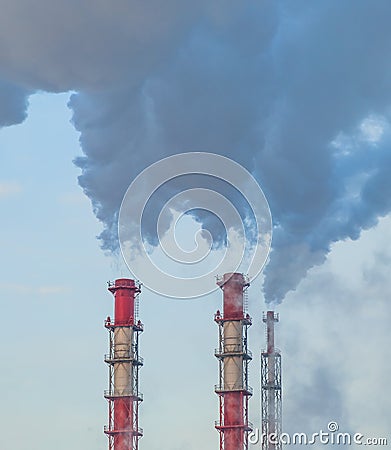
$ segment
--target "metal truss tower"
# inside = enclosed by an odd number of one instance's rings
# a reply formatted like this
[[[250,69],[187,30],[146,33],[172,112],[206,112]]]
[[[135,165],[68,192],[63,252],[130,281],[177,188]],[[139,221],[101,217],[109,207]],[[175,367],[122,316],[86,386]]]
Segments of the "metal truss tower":
[[[282,446],[280,440],[282,424],[282,397],[281,374],[281,355],[279,350],[275,348],[274,339],[274,324],[279,321],[278,314],[273,311],[268,311],[263,317],[263,321],[266,325],[266,335],[267,349],[261,353],[261,405],[262,427],[262,450],[281,450]]]

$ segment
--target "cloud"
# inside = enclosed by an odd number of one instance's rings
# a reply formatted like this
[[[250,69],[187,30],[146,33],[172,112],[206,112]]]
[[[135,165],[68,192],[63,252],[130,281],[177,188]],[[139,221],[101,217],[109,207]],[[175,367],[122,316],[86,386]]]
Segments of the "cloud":
[[[69,292],[70,288],[68,286],[60,285],[43,285],[39,286],[20,284],[3,284],[0,286],[2,290],[23,295],[36,295],[43,296],[54,295],[52,296],[63,294]]]
[[[0,180],[0,199],[4,199],[15,195],[16,194],[20,193],[22,191],[22,187],[19,183],[13,182],[1,182]]]
[[[53,295],[62,294],[68,292],[69,292],[69,288],[65,286],[53,285],[48,285],[44,286],[41,286],[37,288],[37,292],[41,295]]]

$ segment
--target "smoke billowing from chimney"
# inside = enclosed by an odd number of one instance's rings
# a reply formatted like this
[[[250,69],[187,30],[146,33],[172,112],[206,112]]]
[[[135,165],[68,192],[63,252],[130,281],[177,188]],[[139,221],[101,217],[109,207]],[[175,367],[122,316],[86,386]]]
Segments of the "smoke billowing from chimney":
[[[295,289],[310,268],[324,261],[333,242],[358,238],[362,230],[373,226],[391,210],[390,145],[391,65],[391,32],[388,19],[391,13],[391,4],[387,1],[324,2],[250,1],[242,3],[214,1],[187,3],[178,0],[145,2],[121,1],[114,5],[99,1],[90,6],[76,0],[59,5],[45,0],[39,0],[32,6],[28,1],[8,2],[8,13],[0,18],[0,61],[4,80],[13,80],[21,88],[9,89],[0,84],[0,89],[9,96],[9,101],[1,105],[0,118],[3,126],[23,120],[26,97],[31,90],[38,89],[54,92],[76,90],[70,100],[84,155],[74,162],[83,171],[78,181],[92,202],[96,215],[105,228],[100,237],[104,249],[115,250],[118,246],[116,224],[121,199],[131,181],[141,170],[162,157],[185,151],[205,151],[219,153],[234,159],[256,175],[269,201],[275,224],[273,247],[269,265],[265,268],[264,292],[267,301],[280,302],[289,290]],[[204,224],[213,233],[209,217]]]

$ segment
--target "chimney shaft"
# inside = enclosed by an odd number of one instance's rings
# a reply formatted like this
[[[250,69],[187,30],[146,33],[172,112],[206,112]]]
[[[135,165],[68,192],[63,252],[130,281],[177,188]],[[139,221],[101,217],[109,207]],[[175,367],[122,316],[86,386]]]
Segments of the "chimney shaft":
[[[215,319],[219,326],[219,347],[214,354],[219,359],[220,379],[219,383],[216,387],[216,392],[219,396],[220,406],[220,419],[216,424],[216,428],[220,433],[220,450],[242,450],[248,448],[248,432],[252,429],[248,421],[248,399],[252,392],[248,384],[248,364],[251,359],[251,354],[247,348],[247,330],[251,323],[251,318],[244,312],[244,300],[245,290],[249,284],[241,273],[228,273],[217,283],[223,291],[223,312],[217,311]]]
[[[138,439],[143,435],[138,425],[138,404],[143,399],[138,389],[138,369],[142,364],[142,360],[138,354],[138,343],[139,333],[143,331],[143,326],[140,321],[136,319],[136,303],[140,289],[132,279],[118,279],[113,283],[109,283],[108,289],[114,296],[114,320],[106,319],[105,326],[109,331],[109,354],[106,355],[105,360],[109,367],[109,388],[104,394],[109,403],[109,425],[104,429],[109,438],[109,450],[138,450]]]

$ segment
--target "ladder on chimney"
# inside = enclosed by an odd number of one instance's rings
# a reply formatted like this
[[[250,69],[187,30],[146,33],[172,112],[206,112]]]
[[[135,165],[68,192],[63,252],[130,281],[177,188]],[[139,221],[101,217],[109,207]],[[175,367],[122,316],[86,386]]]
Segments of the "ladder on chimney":
[[[248,311],[248,293],[247,288],[246,288],[243,293],[244,309],[244,313],[247,313]]]

